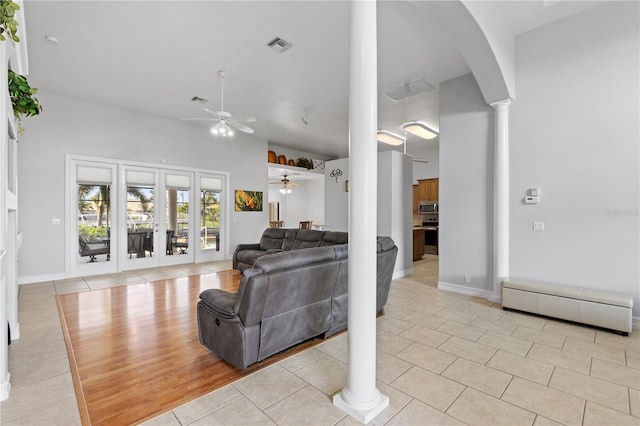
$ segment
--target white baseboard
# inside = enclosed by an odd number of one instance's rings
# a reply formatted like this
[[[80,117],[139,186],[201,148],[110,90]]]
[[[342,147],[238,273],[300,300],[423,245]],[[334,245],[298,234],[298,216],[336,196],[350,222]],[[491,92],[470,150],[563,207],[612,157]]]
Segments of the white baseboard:
[[[410,275],[413,273],[413,267],[410,267],[410,268],[403,270],[398,271],[394,271],[393,275],[392,276],[392,280],[395,279],[400,278],[405,276]]]
[[[438,289],[440,290],[452,292],[460,294],[468,295],[473,296],[482,297],[492,301],[495,301],[494,293],[492,291],[480,289],[454,284],[438,281]]]
[[[20,276],[16,279],[19,285],[26,284],[32,284],[39,283],[56,280],[60,280],[65,279],[65,273],[57,273],[55,274],[34,275],[30,276]]]
[[[6,378],[1,384],[0,382],[0,401],[8,400],[9,396],[11,387],[10,380],[10,373],[7,373]]]
[[[635,329],[639,329],[640,327],[640,317],[632,316],[632,328]]]
[[[11,328],[11,341],[18,340],[20,339],[20,324],[18,323],[15,325],[16,326]]]

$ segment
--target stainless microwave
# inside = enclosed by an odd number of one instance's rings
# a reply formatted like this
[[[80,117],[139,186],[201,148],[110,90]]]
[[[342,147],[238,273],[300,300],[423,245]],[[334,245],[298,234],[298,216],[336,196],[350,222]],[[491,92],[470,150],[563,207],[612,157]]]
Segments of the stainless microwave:
[[[425,214],[438,213],[438,202],[436,201],[423,201],[418,204],[419,210],[418,210],[420,214]]]

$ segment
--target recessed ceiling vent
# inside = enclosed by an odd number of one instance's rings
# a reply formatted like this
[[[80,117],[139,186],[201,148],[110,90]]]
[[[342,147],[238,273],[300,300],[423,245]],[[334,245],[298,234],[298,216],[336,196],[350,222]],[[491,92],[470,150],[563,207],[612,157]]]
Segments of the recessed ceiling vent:
[[[291,43],[281,38],[277,37],[271,41],[267,44],[270,48],[276,52],[281,53],[283,53],[288,50],[293,46]]]
[[[384,95],[395,101],[399,101],[404,99],[418,95],[429,92],[435,89],[435,86],[429,83],[426,80],[422,79],[417,81],[412,82],[408,82],[401,86],[391,91],[384,93]]]
[[[206,99],[201,97],[195,96],[191,98],[191,101],[197,102],[203,104],[205,104],[209,101]]]

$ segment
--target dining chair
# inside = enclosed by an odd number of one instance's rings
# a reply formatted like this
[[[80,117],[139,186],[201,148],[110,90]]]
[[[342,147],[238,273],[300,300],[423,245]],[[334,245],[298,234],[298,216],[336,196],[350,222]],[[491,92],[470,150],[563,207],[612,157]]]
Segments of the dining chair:
[[[137,258],[145,257],[144,243],[144,239],[147,232],[128,232],[128,252],[130,259],[135,252]]]
[[[270,227],[273,228],[280,228],[284,227],[284,221],[270,221]]]
[[[300,221],[299,226],[300,229],[311,229],[312,225],[312,221]]]

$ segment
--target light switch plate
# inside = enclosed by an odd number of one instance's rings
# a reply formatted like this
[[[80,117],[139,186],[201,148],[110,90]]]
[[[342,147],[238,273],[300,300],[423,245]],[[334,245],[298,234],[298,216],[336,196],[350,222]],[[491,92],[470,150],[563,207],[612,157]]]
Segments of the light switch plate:
[[[536,221],[534,221],[533,224],[533,230],[536,231],[544,231],[544,222]]]

